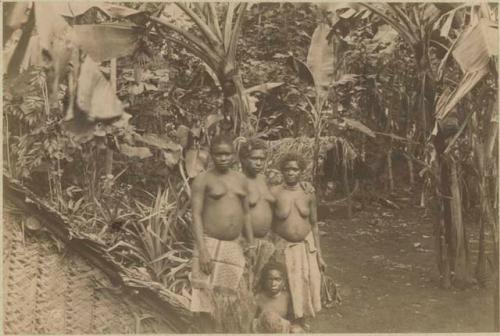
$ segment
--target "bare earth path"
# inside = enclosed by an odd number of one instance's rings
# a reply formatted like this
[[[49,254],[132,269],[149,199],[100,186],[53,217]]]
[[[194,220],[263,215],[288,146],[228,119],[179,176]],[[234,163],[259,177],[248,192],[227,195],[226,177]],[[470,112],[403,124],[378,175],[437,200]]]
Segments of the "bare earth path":
[[[323,310],[311,324],[312,332],[325,333],[356,332],[493,332],[493,289],[483,289],[476,286],[465,290],[443,290],[438,287],[432,233],[432,220],[430,215],[426,216],[424,210],[413,205],[414,201],[408,201],[399,211],[371,205],[355,214],[350,222],[340,213],[323,214],[325,225],[319,228],[323,231],[322,240],[324,258],[329,267],[327,272],[340,286],[340,290],[343,301],[341,306]],[[469,230],[478,231],[476,226],[469,226]],[[476,255],[471,259],[475,263]]]

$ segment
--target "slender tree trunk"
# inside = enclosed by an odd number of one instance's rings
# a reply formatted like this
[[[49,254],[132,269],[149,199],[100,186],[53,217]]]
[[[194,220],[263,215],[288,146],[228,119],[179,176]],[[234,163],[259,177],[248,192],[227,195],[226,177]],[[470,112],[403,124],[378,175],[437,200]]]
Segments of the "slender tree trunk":
[[[247,131],[248,124],[247,124],[249,109],[247,98],[243,84],[241,74],[237,69],[235,69],[225,74],[221,75],[219,79],[222,84],[224,98],[223,109],[224,119],[223,128],[225,132],[231,132],[238,136],[244,134],[241,133]],[[248,130],[251,134],[253,130]]]
[[[315,125],[315,131],[313,149],[313,166],[312,171],[313,183],[315,188],[318,193],[320,189],[321,189],[319,177],[319,169],[318,165],[320,148],[321,136],[321,125]]]
[[[453,159],[450,159],[451,196],[450,205],[452,224],[452,240],[455,246],[455,251],[453,251],[454,257],[454,264],[452,268],[455,272],[455,280],[457,284],[466,285],[470,284],[471,282],[469,270],[470,270],[468,250],[468,242],[462,217],[462,205],[459,181],[458,179],[457,164]]]
[[[449,262],[447,254],[447,245],[445,235],[444,210],[444,207],[442,203],[439,206],[438,217],[435,222],[434,229],[435,246],[436,254],[436,259],[440,280],[442,288],[449,288],[451,287]]]
[[[113,165],[113,151],[108,144],[105,154],[104,170],[106,177],[110,175],[112,175]],[[116,94],[117,86],[117,67],[116,58],[111,60],[111,66],[110,64],[111,69],[110,73],[111,85],[113,89],[113,90]]]
[[[388,179],[388,188],[391,193],[394,189],[394,178],[393,171],[392,152],[393,154],[392,146],[392,142],[387,153],[387,159]]]
[[[343,165],[343,180],[344,188],[347,198],[347,202],[348,218],[351,219],[352,217],[352,204],[351,195],[348,177],[348,167],[344,157],[343,159],[344,161],[342,165]]]

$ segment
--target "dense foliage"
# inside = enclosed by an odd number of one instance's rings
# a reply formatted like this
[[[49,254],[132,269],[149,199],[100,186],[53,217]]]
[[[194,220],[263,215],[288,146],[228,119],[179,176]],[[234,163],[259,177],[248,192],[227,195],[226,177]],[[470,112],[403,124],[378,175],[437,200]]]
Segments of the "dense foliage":
[[[289,148],[299,149],[312,163],[308,171],[321,178],[336,176],[343,193],[349,194],[355,179],[365,178],[364,183],[381,183],[390,191],[394,188],[393,161],[408,163],[409,180],[425,201],[439,208],[441,185],[439,166],[449,161],[458,173],[464,209],[480,214],[481,221],[496,226],[496,219],[488,218],[498,208],[498,190],[486,186],[498,184],[496,161],[497,144],[492,125],[496,125],[497,78],[496,67],[491,67],[483,82],[461,97],[450,115],[439,120],[437,98],[450,99],[450,93],[462,90],[463,68],[447,51],[472,23],[476,14],[474,7],[453,7],[453,13],[422,4],[396,5],[396,12],[438,15],[432,22],[420,21],[425,36],[413,37],[411,27],[418,24],[418,15],[408,19],[408,35],[380,8],[340,7],[307,3],[255,3],[246,8],[234,57],[227,60],[241,77],[241,83],[234,79],[244,117],[232,120],[239,135],[261,137],[273,143],[269,171],[275,173],[276,158]],[[4,76],[4,171],[33,188],[57,209],[73,218],[73,225],[105,242],[120,255],[124,264],[143,269],[153,281],[162,282],[178,293],[185,294],[188,289],[187,275],[191,250],[189,202],[190,193],[189,180],[208,166],[207,146],[211,135],[224,129],[228,101],[237,95],[225,87],[226,69],[219,69],[190,44],[189,36],[159,21],[161,10],[165,13],[165,22],[172,22],[194,36],[203,37],[200,27],[185,17],[167,18],[175,4],[125,3],[126,7],[141,11],[121,16],[103,16],[95,7],[66,21],[72,24],[128,23],[140,27],[140,41],[133,53],[118,58],[116,68],[108,59],[99,63],[103,74],[115,82],[116,94],[124,104],[127,117],[116,123],[98,123],[93,120],[64,121],[70,82],[59,82],[58,109],[49,104],[49,81],[43,68],[32,65],[15,76]],[[314,53],[327,53],[333,43],[335,50],[335,72],[326,88],[318,85],[314,68],[306,61]],[[189,7],[213,26],[215,18],[222,23],[227,13],[244,9],[218,3],[209,14],[202,5]],[[449,148],[446,154],[438,154],[429,139],[436,126]],[[319,27],[327,27],[327,38],[318,42],[315,38]],[[478,160],[478,142],[489,149]],[[337,151],[335,162],[317,163],[330,157]],[[356,175],[355,168],[365,167],[365,173]]]

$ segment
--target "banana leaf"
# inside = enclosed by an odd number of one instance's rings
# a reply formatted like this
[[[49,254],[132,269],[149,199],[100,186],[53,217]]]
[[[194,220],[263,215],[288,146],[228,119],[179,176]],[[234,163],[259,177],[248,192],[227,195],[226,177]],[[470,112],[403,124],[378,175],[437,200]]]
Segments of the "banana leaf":
[[[369,128],[359,121],[353,119],[347,118],[341,118],[343,119],[342,123],[332,119],[331,123],[341,127],[347,127],[362,133],[370,137],[375,138],[376,134]]]
[[[13,33],[29,20],[29,16],[27,13],[30,3],[28,2],[5,2],[3,5],[3,46],[5,47],[6,43],[10,38]]]
[[[267,92],[284,84],[283,82],[269,82],[257,85],[256,85],[252,87],[245,89],[245,93],[248,94],[255,92]]]
[[[313,77],[315,86],[321,98],[327,94],[329,87],[334,80],[336,69],[336,63],[337,55],[335,55],[335,42],[330,33],[332,28],[327,24],[321,22],[316,28],[313,34],[307,57],[307,65]]]
[[[96,8],[109,18],[126,18],[131,16],[138,15],[145,12],[123,6],[111,3],[93,2],[67,1],[65,2],[52,2],[52,5],[56,13],[65,17],[74,18],[85,14],[93,8]]]
[[[475,87],[475,86],[488,72],[488,65],[479,70],[471,73],[466,73],[460,82],[457,88],[452,92],[447,94],[446,92],[441,95],[438,100],[438,104],[436,112],[436,118],[440,120],[444,119],[453,109],[460,100]]]
[[[190,149],[186,151],[185,160],[185,165],[187,173],[190,178],[194,178],[195,177],[202,172],[207,168],[209,156],[207,151],[202,149]]]
[[[307,84],[315,86],[315,81],[312,73],[308,66],[303,62],[293,56],[288,56],[287,60],[286,62],[289,67],[293,69],[295,73],[299,76],[300,79],[304,80]]]
[[[121,102],[115,95],[114,89],[104,77],[100,71],[98,64],[93,61],[90,57],[86,57],[81,65],[76,94],[76,101],[79,108],[85,112],[90,120],[100,120],[113,119],[118,117],[124,113],[123,106]]]
[[[124,154],[129,157],[137,157],[141,159],[144,159],[152,156],[152,154],[148,147],[136,147],[125,144],[121,144],[120,147],[120,151]]]
[[[463,34],[457,42],[452,54],[464,73],[475,72],[486,66],[489,61],[491,56],[498,55],[498,25],[486,19],[481,19],[478,24],[473,27],[469,28],[468,32]]]
[[[133,54],[139,44],[140,30],[136,27],[122,23],[115,23],[111,24],[101,24],[79,25],[72,26],[75,32],[75,42],[81,49],[88,53],[93,60],[100,63],[108,60]]]

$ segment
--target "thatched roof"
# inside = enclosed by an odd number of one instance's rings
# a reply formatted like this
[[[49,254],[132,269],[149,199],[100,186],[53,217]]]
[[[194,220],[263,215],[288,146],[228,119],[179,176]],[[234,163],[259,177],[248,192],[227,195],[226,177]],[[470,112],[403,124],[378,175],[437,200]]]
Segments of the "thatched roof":
[[[191,324],[192,316],[188,309],[185,298],[166,289],[161,284],[145,280],[135,273],[119,264],[104,244],[83,233],[71,229],[67,218],[56,210],[49,206],[38,196],[18,181],[4,174],[3,184],[5,201],[10,203],[27,215],[32,216],[37,219],[46,230],[58,241],[83,258],[106,275],[114,290],[132,295],[155,311],[159,312],[164,323],[169,325],[173,332],[186,332]]]

